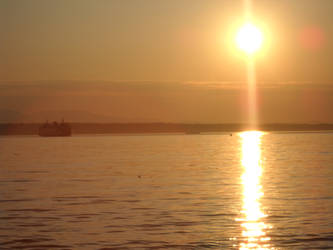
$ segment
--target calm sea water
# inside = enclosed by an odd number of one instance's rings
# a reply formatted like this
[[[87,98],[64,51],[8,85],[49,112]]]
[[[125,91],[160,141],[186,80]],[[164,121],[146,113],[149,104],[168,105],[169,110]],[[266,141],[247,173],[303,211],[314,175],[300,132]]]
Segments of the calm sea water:
[[[163,248],[176,249],[256,249],[260,247],[270,249],[318,249],[333,248],[333,133],[245,133],[241,135],[166,135],[122,136],[76,136],[68,138],[0,137],[0,249],[10,249],[155,249]]]

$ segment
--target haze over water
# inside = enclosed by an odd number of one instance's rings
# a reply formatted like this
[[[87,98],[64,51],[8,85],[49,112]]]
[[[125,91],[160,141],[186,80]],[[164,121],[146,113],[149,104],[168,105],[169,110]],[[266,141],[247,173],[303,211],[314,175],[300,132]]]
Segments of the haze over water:
[[[49,248],[72,249],[142,248],[199,249],[205,248],[220,249],[230,248],[239,249],[320,249],[333,247],[333,152],[333,133],[251,133],[236,135],[153,135],[121,136],[76,136],[68,138],[0,137],[0,243],[1,249],[12,248],[44,249]]]

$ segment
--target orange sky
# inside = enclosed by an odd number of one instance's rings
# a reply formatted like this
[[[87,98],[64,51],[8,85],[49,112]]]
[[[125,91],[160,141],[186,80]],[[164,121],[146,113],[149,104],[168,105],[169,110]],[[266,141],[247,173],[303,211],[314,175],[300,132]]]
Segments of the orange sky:
[[[56,0],[38,0],[22,1],[0,0],[0,109],[27,113],[49,110],[81,110],[119,119],[184,122],[234,122],[245,121],[244,104],[246,107],[246,72],[244,59],[234,47],[233,36],[242,19],[243,12],[242,1],[230,0],[174,0],[162,1],[150,0],[78,1]],[[333,0],[278,0],[256,0],[254,4],[254,18],[261,26],[265,35],[265,48],[257,55],[258,106],[260,122],[333,122],[331,107],[333,107],[333,72],[331,68],[332,55],[333,19],[331,14]]]

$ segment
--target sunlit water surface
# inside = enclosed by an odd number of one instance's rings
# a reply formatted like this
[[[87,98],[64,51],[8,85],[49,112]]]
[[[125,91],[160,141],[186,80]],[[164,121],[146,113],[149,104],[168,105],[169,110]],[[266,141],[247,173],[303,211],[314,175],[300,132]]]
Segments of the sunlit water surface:
[[[76,136],[68,138],[0,137],[0,248],[63,249],[106,249],[123,248],[146,249],[150,248],[189,249],[233,249],[300,249],[333,248],[333,133],[294,133],[274,134],[255,132],[248,132],[238,135],[178,135],[112,136]]]

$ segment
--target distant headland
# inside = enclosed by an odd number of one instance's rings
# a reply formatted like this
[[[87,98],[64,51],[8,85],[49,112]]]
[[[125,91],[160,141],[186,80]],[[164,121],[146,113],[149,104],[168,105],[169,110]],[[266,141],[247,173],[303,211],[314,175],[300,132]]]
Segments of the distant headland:
[[[204,133],[210,133],[237,132],[252,129],[246,124],[229,123],[223,124],[198,124],[176,123],[70,123],[73,134],[128,134],[163,133],[182,133],[193,134],[195,130],[195,134]],[[333,124],[288,124],[282,123],[280,124],[261,124],[256,127],[256,130],[265,131],[326,131],[333,130]],[[37,135],[40,127],[43,123],[0,123],[0,135]]]

